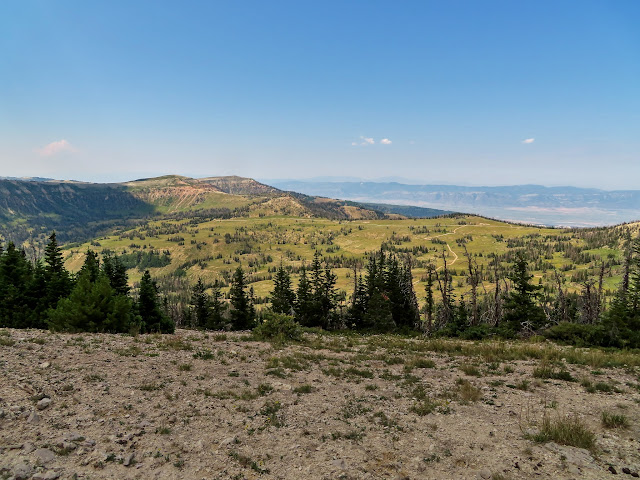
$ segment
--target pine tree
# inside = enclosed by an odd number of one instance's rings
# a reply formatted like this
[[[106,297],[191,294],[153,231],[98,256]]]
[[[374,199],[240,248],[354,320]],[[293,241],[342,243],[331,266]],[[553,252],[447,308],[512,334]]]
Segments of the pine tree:
[[[506,298],[504,306],[504,317],[503,334],[512,335],[520,332],[524,330],[533,331],[537,330],[544,326],[546,319],[545,314],[541,306],[537,303],[538,293],[541,287],[531,283],[532,275],[528,273],[528,263],[523,254],[519,252],[516,257],[513,270],[509,276],[513,286]]]
[[[282,265],[280,265],[274,278],[274,288],[271,294],[271,308],[273,312],[278,313],[291,314],[295,303],[295,294],[292,288],[290,275]]]
[[[364,328],[364,318],[366,313],[367,301],[367,292],[365,284],[361,275],[357,276],[354,270],[354,276],[355,282],[354,289],[354,293],[351,300],[351,307],[349,311],[349,317],[352,327],[357,329]]]
[[[55,232],[53,232],[45,249],[45,267],[44,271],[46,284],[46,292],[44,296],[44,303],[46,308],[54,307],[59,299],[67,297],[71,292],[73,284],[70,274],[65,268],[61,249],[58,245]]]
[[[313,306],[313,300],[311,286],[306,273],[306,268],[303,266],[300,273],[300,277],[296,293],[295,314],[296,319],[302,326],[311,326]]]
[[[199,328],[206,328],[209,322],[210,310],[210,302],[209,297],[206,292],[206,289],[200,277],[197,283],[192,289],[191,304],[194,316],[195,326]]]
[[[96,282],[100,273],[100,262],[97,253],[94,252],[88,249],[85,255],[85,261],[79,272],[79,275],[88,275],[89,280],[92,284]]]
[[[151,278],[149,271],[146,270],[140,282],[138,297],[136,304],[136,309],[140,319],[140,331],[143,333],[153,332],[166,333],[173,333],[175,329],[175,325],[173,321],[168,318],[161,309],[158,293],[157,285]]]
[[[33,317],[34,300],[29,296],[30,287],[33,281],[33,275],[31,264],[26,260],[26,256],[23,250],[18,250],[11,241],[0,257],[0,327],[23,328],[36,327]]]
[[[131,325],[131,300],[127,297],[117,295],[110,285],[107,277],[103,274],[99,275],[96,281],[91,281],[91,272],[87,270],[81,274],[69,297],[61,299],[55,308],[48,311],[48,324],[52,331],[83,332],[96,332],[117,333],[128,332]]]
[[[118,295],[128,295],[130,291],[130,288],[128,284],[128,277],[126,268],[120,260],[118,256],[104,255],[102,269],[107,276],[111,287],[115,290]]]
[[[241,265],[236,270],[232,278],[230,290],[231,316],[232,327],[236,330],[245,330],[250,329],[254,326],[255,316],[255,311],[253,305],[249,296],[245,290],[246,287],[244,275]]]
[[[225,324],[225,319],[224,315],[227,305],[223,302],[219,284],[218,284],[217,280],[212,289],[212,293],[210,299],[210,311],[206,328],[210,330],[218,330],[223,328]]]
[[[434,305],[433,286],[434,266],[430,263],[427,268],[427,276],[425,288],[426,298],[425,310],[426,322],[426,329],[427,333],[431,333],[433,330],[433,321]]]

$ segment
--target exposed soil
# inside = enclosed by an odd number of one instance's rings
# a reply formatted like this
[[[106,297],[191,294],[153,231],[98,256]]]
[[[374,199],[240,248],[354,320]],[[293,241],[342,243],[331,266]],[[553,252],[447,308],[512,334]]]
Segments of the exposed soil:
[[[516,360],[419,351],[412,347],[425,341],[385,337],[338,337],[307,334],[305,344],[279,347],[235,333],[217,334],[179,330],[175,336],[70,335],[31,330],[2,330],[0,338],[0,478],[281,479],[603,479],[616,474],[631,478],[640,468],[640,393],[638,367],[609,367],[558,363],[546,366],[567,379],[534,378],[534,369],[542,367],[539,359]],[[543,416],[553,419],[573,418],[595,433],[595,446],[589,450],[537,440]],[[604,428],[601,412],[623,415],[627,428]]]

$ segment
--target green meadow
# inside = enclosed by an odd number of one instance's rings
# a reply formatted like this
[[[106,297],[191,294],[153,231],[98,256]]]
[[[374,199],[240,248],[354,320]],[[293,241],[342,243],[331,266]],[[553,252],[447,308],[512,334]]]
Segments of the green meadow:
[[[176,276],[194,284],[200,278],[210,285],[217,280],[226,284],[237,265],[242,265],[257,297],[267,297],[272,288],[271,273],[281,264],[292,269],[295,283],[297,268],[309,263],[316,250],[326,259],[338,276],[337,286],[349,296],[353,288],[353,271],[359,271],[366,262],[367,253],[380,249],[383,244],[398,255],[411,257],[415,287],[419,298],[423,297],[425,276],[429,263],[441,270],[445,261],[453,274],[453,285],[457,296],[467,292],[466,274],[469,256],[484,272],[483,288],[489,291],[494,287],[490,277],[492,257],[497,254],[501,268],[508,272],[512,253],[524,249],[533,254],[530,267],[538,284],[556,286],[559,277],[567,291],[578,291],[587,280],[597,281],[601,265],[605,265],[603,288],[610,296],[621,279],[624,241],[628,236],[637,234],[638,224],[606,228],[569,230],[512,224],[470,215],[459,215],[429,219],[339,220],[285,216],[269,216],[263,211],[251,211],[252,216],[204,221],[190,219],[150,221],[132,229],[118,231],[83,244],[73,244],[66,247],[66,266],[75,272],[81,267],[87,249],[132,257],[132,253],[166,258],[162,265],[149,267],[154,278]],[[130,265],[129,274],[132,283],[139,281],[146,265]]]

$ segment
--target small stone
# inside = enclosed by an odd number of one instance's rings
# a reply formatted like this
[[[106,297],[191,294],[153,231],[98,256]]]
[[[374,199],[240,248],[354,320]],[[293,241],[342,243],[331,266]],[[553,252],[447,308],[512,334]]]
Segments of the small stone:
[[[38,410],[43,410],[49,407],[51,403],[52,402],[50,398],[46,397],[44,398],[38,402],[36,406]]]
[[[59,472],[51,471],[46,471],[48,472],[37,473],[33,476],[31,480],[55,480],[59,478],[61,474]]]
[[[37,449],[35,447],[32,443],[29,442],[26,442],[23,446],[23,453],[25,454],[29,454]]]
[[[65,440],[71,442],[79,442],[79,441],[83,440],[83,438],[79,433],[75,432],[68,432],[70,433],[65,434],[63,438]]]
[[[609,466],[608,471],[613,474],[617,474],[617,471],[613,466]]]
[[[478,474],[478,478],[480,479],[487,480],[491,478],[492,476],[492,472],[487,469],[482,469]]]
[[[129,454],[127,454],[124,458],[123,465],[126,467],[130,466],[135,456],[134,452]]]
[[[28,416],[27,421],[28,423],[32,424],[36,424],[40,423],[41,419],[41,417],[34,411]]]
[[[331,462],[332,466],[333,466],[340,469],[345,470],[348,468],[344,459],[336,459]]]
[[[44,369],[45,369],[49,368],[51,364],[49,363],[51,362],[44,362],[39,365],[39,368]]]
[[[622,468],[622,472],[626,474],[631,474],[631,470],[627,467],[623,467],[625,468]]]
[[[55,458],[55,454],[51,450],[44,448],[39,448],[33,453],[36,458],[36,462],[42,465],[52,462]]]
[[[634,472],[631,472],[631,476],[635,478],[640,478],[640,474],[636,471],[632,471]]]
[[[29,465],[25,463],[21,463],[23,464],[19,464],[13,468],[13,475],[15,480],[27,480],[32,476],[33,472],[33,468]]]

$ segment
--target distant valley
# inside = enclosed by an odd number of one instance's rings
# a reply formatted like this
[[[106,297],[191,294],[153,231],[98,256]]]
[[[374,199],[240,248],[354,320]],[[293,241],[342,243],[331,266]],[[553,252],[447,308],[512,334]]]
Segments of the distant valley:
[[[588,227],[618,224],[640,219],[640,190],[626,190],[610,191],[588,188],[566,187],[547,187],[536,185],[477,187],[446,185],[417,185],[394,182],[320,181],[284,180],[264,181],[282,190],[293,190],[310,195],[319,195],[361,202],[390,203],[451,210],[482,215],[503,220],[553,226]]]

